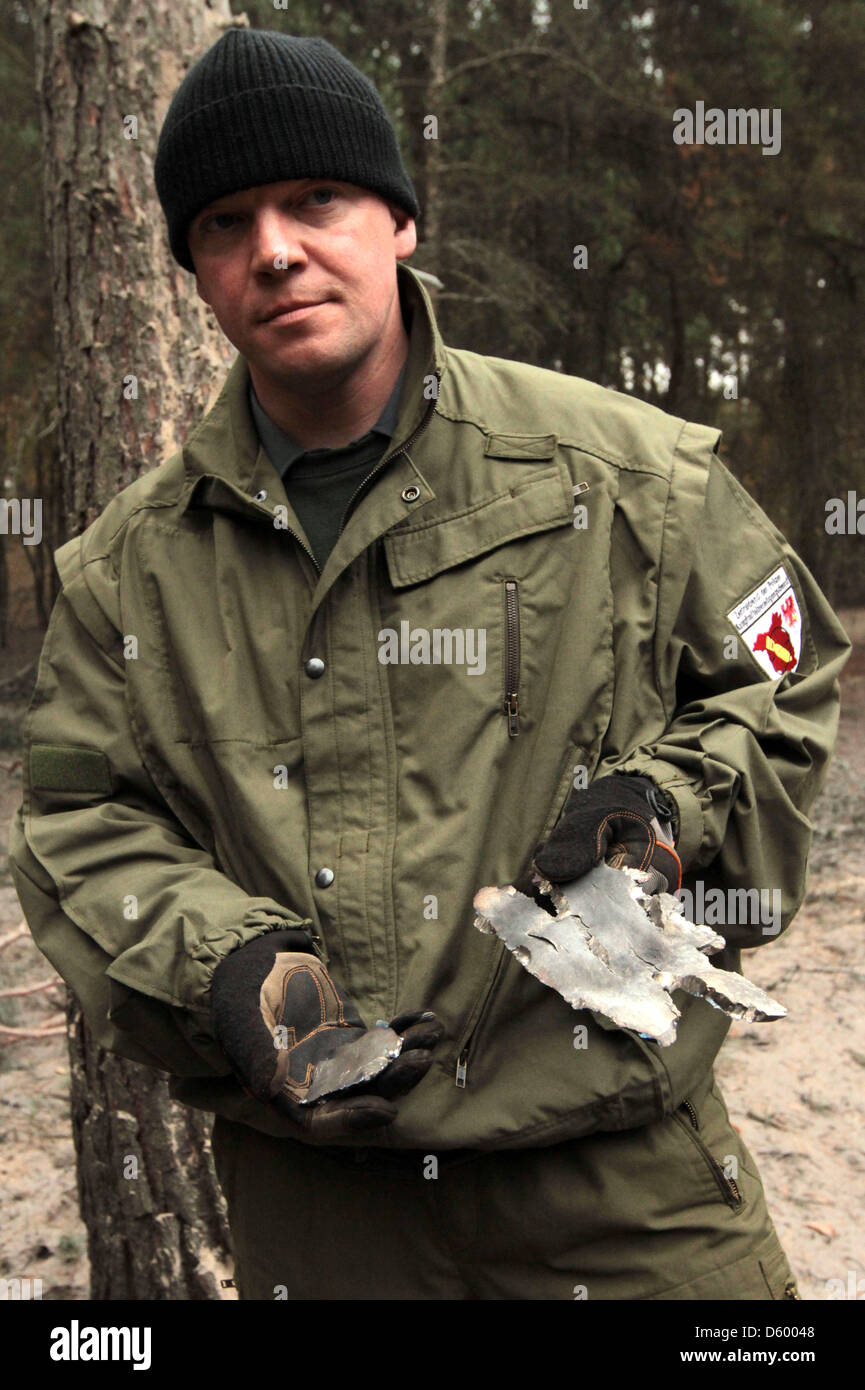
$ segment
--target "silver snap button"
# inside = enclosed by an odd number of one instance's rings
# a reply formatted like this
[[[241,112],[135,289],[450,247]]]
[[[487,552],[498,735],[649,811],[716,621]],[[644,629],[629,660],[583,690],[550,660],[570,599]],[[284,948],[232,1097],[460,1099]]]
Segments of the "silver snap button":
[[[255,494],[254,499],[259,502],[264,502],[267,498],[267,494],[266,490],[262,489]]]
[[[311,658],[305,662],[304,667],[305,672],[309,678],[314,679],[320,678],[325,673],[325,664],[323,660],[319,658]]]
[[[418,500],[421,494],[420,489],[417,485],[410,485],[402,490],[401,495],[402,500],[409,503]]]
[[[324,867],[315,872],[315,884],[320,888],[327,888],[333,883],[335,876],[334,872],[330,868]]]

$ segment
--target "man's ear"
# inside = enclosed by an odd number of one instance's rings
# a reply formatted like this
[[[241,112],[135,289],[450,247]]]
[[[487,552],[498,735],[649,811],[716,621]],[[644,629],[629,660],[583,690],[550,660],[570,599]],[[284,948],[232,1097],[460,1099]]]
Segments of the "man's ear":
[[[417,235],[415,219],[404,209],[390,204],[391,213],[394,223],[395,254],[398,260],[405,259],[413,254],[417,246]]]

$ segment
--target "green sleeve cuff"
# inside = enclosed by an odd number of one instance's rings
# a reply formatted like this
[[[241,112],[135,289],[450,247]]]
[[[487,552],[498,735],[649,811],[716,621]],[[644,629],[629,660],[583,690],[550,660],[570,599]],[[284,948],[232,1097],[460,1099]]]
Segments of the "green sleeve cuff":
[[[672,796],[677,806],[679,823],[679,831],[675,846],[684,871],[693,863],[702,845],[704,834],[704,821],[702,807],[691,783],[675,765],[660,760],[635,757],[615,769],[617,773],[639,775],[649,778],[658,787]]]

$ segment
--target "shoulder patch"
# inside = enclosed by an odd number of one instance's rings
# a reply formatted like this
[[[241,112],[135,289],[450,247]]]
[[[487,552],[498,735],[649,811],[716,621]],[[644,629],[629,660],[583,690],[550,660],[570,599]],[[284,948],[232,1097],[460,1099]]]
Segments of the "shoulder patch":
[[[797,669],[800,660],[802,641],[802,617],[797,597],[786,569],[782,564],[766,579],[726,614],[761,669],[772,679],[778,679]]]

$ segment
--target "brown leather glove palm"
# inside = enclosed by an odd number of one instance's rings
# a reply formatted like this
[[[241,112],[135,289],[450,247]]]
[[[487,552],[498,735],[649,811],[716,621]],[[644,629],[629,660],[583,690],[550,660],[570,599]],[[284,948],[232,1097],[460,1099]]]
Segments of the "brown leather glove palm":
[[[374,1080],[306,1105],[299,1104],[311,1086],[315,1065],[367,1030],[353,1002],[335,983],[320,958],[311,951],[311,940],[301,929],[267,933],[229,954],[215,970],[211,994],[214,1032],[242,1086],[254,1097],[272,1104],[304,1133],[321,1141],[391,1124],[398,1113],[392,1100],[417,1084],[432,1064],[431,1050],[443,1035],[443,1026],[431,1012],[416,1012],[398,1016],[389,1025],[405,1038],[401,1053]]]

